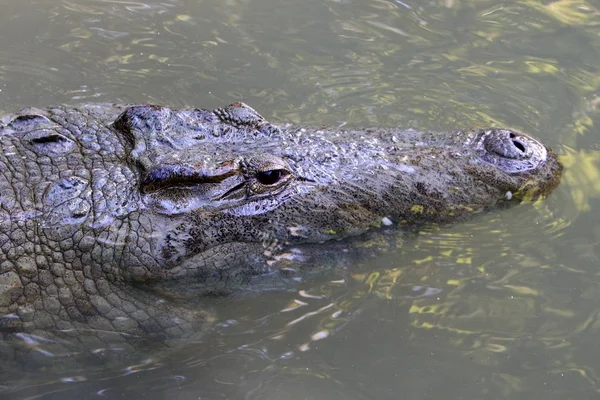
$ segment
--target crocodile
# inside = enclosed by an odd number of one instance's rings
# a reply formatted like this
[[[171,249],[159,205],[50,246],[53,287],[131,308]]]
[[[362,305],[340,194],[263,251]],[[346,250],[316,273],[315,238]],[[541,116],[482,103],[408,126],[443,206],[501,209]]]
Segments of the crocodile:
[[[209,311],[179,307],[153,289],[158,282],[169,282],[169,293],[192,284],[200,295],[234,291],[265,276],[299,274],[310,267],[310,256],[329,246],[391,227],[415,229],[426,224],[447,224],[494,207],[545,197],[559,184],[562,168],[555,153],[531,136],[508,129],[472,129],[448,133],[420,132],[414,129],[317,127],[270,122],[249,106],[239,102],[213,110],[194,108],[177,109],[152,105],[95,104],[28,109],[0,117],[0,339],[22,333],[59,332],[116,332],[132,337],[175,338],[208,325],[212,317]]]

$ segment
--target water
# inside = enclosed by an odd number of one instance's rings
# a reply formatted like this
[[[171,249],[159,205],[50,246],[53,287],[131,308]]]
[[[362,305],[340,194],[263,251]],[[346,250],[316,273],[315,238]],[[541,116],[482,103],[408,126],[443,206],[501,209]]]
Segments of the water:
[[[25,370],[0,378],[0,397],[6,398],[293,399],[573,399],[594,398],[600,390],[599,312],[600,196],[599,110],[600,76],[600,7],[593,1],[525,1],[308,0],[110,1],[106,0],[42,1],[5,0],[0,18],[0,110],[13,111],[22,107],[85,102],[149,102],[179,106],[217,107],[239,100],[249,103],[269,119],[316,124],[401,126],[440,130],[476,126],[499,125],[531,133],[560,151],[567,169],[561,186],[545,201],[489,213],[453,226],[427,229],[418,236],[407,238],[402,249],[378,251],[379,256],[335,269],[288,292],[278,291],[231,299],[210,299],[207,306],[217,320],[208,333],[158,349],[141,349],[135,363],[117,359],[57,370]]]

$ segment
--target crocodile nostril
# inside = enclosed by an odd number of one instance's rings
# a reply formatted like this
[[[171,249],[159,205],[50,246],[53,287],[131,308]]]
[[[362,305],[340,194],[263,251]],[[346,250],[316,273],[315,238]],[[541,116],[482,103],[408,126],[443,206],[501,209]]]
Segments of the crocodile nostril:
[[[515,140],[511,141],[513,142],[514,146],[522,152],[524,153],[526,151],[525,148],[524,144],[519,141]],[[515,135],[511,133],[510,135],[512,139],[514,136]]]
[[[531,137],[521,133],[503,129],[488,129],[484,130],[480,130],[478,139],[475,144],[479,158],[501,169],[506,172],[513,173],[528,171],[538,167],[542,162],[546,160],[547,154],[546,148],[535,139]]]

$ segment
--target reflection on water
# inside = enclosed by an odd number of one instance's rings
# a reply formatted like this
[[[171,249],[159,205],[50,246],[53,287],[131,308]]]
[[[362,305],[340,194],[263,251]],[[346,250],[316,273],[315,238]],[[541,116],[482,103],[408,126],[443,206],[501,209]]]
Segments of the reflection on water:
[[[491,212],[456,226],[431,228],[405,238],[402,248],[392,248],[374,238],[363,244],[379,255],[341,265],[293,289],[236,298],[207,300],[218,321],[208,334],[155,349],[140,349],[134,360],[103,353],[77,366],[8,372],[0,381],[1,394],[18,399],[45,393],[45,398],[109,397],[192,398],[483,398],[592,398],[599,390],[598,318],[600,299],[599,253],[600,159],[598,96],[600,88],[600,12],[594,1],[536,1],[446,0],[310,1],[236,0],[199,2],[180,0],[134,2],[103,0],[9,2],[0,17],[0,109],[13,111],[21,107],[98,101],[151,102],[180,106],[215,107],[242,99],[270,119],[316,124],[393,125],[440,130],[474,126],[501,125],[533,134],[560,150],[566,169],[562,186],[545,201]],[[43,356],[49,345],[33,337],[23,337],[23,346]]]

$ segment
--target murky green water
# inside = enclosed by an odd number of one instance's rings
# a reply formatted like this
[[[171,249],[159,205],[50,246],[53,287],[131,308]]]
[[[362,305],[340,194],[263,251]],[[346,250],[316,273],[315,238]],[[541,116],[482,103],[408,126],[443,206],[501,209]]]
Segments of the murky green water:
[[[11,111],[27,106],[104,101],[149,102],[179,106],[217,107],[241,99],[272,120],[318,124],[393,125],[439,130],[492,125],[510,127],[535,135],[561,152],[567,168],[562,186],[545,201],[494,212],[451,227],[432,228],[406,241],[402,249],[382,251],[378,257],[339,268],[300,285],[297,289],[234,299],[209,300],[218,321],[213,330],[201,337],[143,353],[133,365],[122,360],[56,370],[26,370],[0,378],[0,398],[97,398],[202,399],[234,398],[265,399],[594,399],[600,390],[600,147],[598,96],[600,92],[600,7],[593,1],[329,0],[235,0],[135,2],[110,0],[36,1],[4,0],[0,16],[0,110]]]

